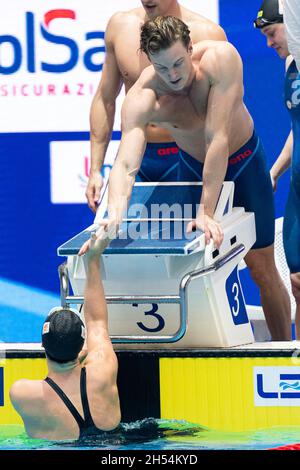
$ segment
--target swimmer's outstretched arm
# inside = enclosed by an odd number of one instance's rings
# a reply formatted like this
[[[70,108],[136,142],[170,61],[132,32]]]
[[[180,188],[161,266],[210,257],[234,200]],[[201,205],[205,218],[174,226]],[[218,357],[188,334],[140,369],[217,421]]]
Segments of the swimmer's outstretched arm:
[[[206,138],[206,146],[207,150],[204,164],[203,175],[203,189],[200,203],[200,207],[196,219],[188,224],[187,228],[187,232],[193,231],[196,227],[204,231],[206,243],[210,243],[211,237],[216,247],[220,246],[223,240],[223,232],[218,222],[214,220],[214,213],[220,192],[225,176],[227,169],[229,154],[229,142],[232,117],[235,107],[241,105],[243,98],[242,65],[240,57],[234,47],[228,43],[222,43],[222,45],[208,52],[202,60],[202,64],[210,78],[211,88],[209,92],[205,134]]]
[[[155,103],[155,95],[153,91],[148,89],[144,90],[136,83],[127,94],[122,109],[122,137],[117,156],[110,174],[109,182],[108,205],[108,219],[103,220],[100,224],[100,228],[96,233],[97,238],[107,239],[113,240],[117,235],[130,199],[136,175],[139,170],[146,145],[146,127],[151,120],[151,116]],[[91,241],[87,241],[81,248],[79,252],[80,257],[88,251]]]
[[[153,91],[148,89],[142,89],[137,82],[127,94],[122,109],[122,137],[118,153],[109,178],[108,210],[109,218],[102,221],[100,228],[96,233],[97,238],[108,238],[111,240],[116,237],[129,201],[131,196],[133,186],[135,181],[135,177],[140,167],[146,144],[146,129],[147,125],[151,120],[152,111],[155,104],[155,95]],[[80,249],[79,255],[86,253],[89,248],[90,241],[88,241]]]
[[[292,129],[281,152],[277,159],[270,170],[270,174],[272,182],[273,190],[276,191],[277,187],[278,180],[282,174],[283,174],[287,171],[291,164],[291,161],[293,149],[293,132]]]
[[[104,239],[97,238],[94,232],[90,240],[89,249],[86,254],[87,268],[86,283],[84,297],[84,314],[87,333],[86,338],[87,356],[86,363],[90,360],[101,359],[103,353],[117,368],[117,360],[115,356],[109,335],[108,328],[108,323],[107,306],[101,278],[100,273],[100,256],[105,249],[109,242],[108,238]]]
[[[122,123],[122,137],[117,157],[110,174],[109,183],[108,210],[110,223],[115,225],[117,231],[122,221],[123,217],[128,205],[131,195],[136,175],[140,168],[146,145],[146,128],[149,122],[155,103],[155,95],[152,90],[144,89],[137,83],[131,89],[127,95],[123,104],[121,117]]]

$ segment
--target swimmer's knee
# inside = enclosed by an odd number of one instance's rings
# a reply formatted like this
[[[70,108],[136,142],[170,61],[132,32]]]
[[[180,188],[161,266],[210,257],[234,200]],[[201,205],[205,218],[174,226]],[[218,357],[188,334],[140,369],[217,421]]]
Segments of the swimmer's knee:
[[[295,299],[298,304],[300,303],[300,273],[295,273],[290,275],[292,291],[293,295]]]
[[[249,269],[251,276],[255,283],[259,286],[267,286],[273,283],[275,278],[279,275],[275,264],[274,251],[274,245],[271,245],[268,247],[260,249],[252,250],[246,255],[245,260],[246,264]]]

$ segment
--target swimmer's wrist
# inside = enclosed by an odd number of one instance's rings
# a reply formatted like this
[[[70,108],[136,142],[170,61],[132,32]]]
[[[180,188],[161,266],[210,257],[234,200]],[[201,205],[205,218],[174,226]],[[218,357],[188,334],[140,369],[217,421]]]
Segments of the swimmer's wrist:
[[[98,168],[91,168],[89,173],[89,177],[100,176],[101,174],[101,167],[96,167]]]
[[[214,212],[207,209],[203,211],[203,213],[198,215],[197,218],[197,219],[201,219],[201,217],[205,217],[206,216],[213,219],[214,217]]]
[[[118,232],[121,226],[123,221],[123,217],[115,216],[117,217],[114,217],[112,216],[108,218],[108,228],[114,231]]]
[[[271,168],[270,173],[270,175],[273,180],[273,181],[277,182],[280,176],[280,172],[279,174],[275,169]]]

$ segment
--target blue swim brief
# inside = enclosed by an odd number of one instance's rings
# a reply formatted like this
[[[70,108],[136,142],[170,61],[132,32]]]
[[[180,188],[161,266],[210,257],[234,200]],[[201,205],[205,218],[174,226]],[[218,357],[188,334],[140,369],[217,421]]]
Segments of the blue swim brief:
[[[274,243],[275,223],[275,213],[273,191],[269,172],[266,165],[266,161],[264,149],[260,140],[255,131],[250,140],[237,151],[229,157],[225,181],[234,181],[235,185],[234,199],[233,203],[235,207],[244,207],[247,212],[254,212],[255,216],[256,230],[256,241],[252,248],[255,249],[268,247]],[[180,149],[180,156],[178,168],[178,181],[202,181],[203,164],[195,159],[185,152]]]
[[[175,141],[170,143],[148,143],[145,151],[140,169],[136,177],[136,182],[157,182],[176,181],[178,173],[179,149]]]

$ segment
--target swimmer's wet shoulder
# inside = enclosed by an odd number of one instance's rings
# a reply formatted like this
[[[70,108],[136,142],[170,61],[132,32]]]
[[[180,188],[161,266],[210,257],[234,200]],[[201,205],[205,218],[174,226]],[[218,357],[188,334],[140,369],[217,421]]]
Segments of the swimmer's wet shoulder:
[[[50,372],[51,377],[56,377],[55,381],[48,377],[44,380],[21,380],[15,383],[11,389],[10,394],[11,400],[17,412],[21,415],[28,435],[34,438],[54,440],[62,440],[82,438],[86,435],[93,435],[114,430],[120,422],[120,417],[116,379],[116,366],[112,368],[101,363],[93,364],[93,362],[84,367],[78,366],[69,371],[57,374]],[[108,362],[112,360],[108,358]]]
[[[139,77],[142,70],[150,64],[146,56],[141,54],[139,50],[140,28],[143,23],[143,15],[140,8],[139,8],[123,12],[118,12],[112,16],[108,24],[105,35],[106,43],[106,47],[111,53],[111,59],[114,60],[124,83],[127,92]],[[124,37],[126,37],[126,41],[124,41]],[[106,60],[110,60],[110,56]]]
[[[111,50],[125,85],[126,91],[136,82],[144,68],[150,65],[149,59],[140,50],[140,31],[141,25],[148,19],[143,7],[125,11],[118,12],[113,15],[108,23],[105,37],[107,50]],[[226,40],[226,36],[223,29],[220,26],[204,17],[181,6],[179,6],[178,14],[188,26],[191,32],[191,37],[194,43],[208,39],[220,41]],[[164,14],[169,14],[165,11]],[[123,40],[126,36],[126,41]]]

